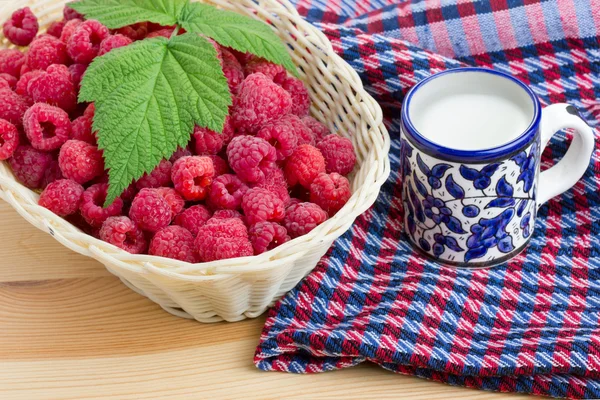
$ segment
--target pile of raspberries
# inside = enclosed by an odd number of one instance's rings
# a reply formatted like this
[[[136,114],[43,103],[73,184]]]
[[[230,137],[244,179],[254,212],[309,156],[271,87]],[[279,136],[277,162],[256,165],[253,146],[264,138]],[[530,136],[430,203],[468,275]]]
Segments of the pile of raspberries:
[[[142,23],[111,31],[96,20],[86,20],[71,8],[65,7],[63,20],[53,23],[44,34],[38,35],[38,21],[29,8],[19,9],[3,26],[4,36],[17,46],[30,46],[25,50],[9,49],[0,51],[0,160],[6,160],[19,181],[32,190],[41,190],[39,204],[74,224],[87,233],[131,253],[156,255],[194,263],[262,254],[296,237],[305,235],[340,210],[352,196],[348,176],[357,162],[352,141],[331,133],[327,127],[309,115],[310,96],[302,81],[290,75],[280,66],[249,54],[243,54],[214,43],[234,100],[222,134],[196,126],[189,144],[135,182],[107,208],[103,208],[108,188],[108,176],[92,125],[95,104],[77,104],[80,83],[88,65],[97,57],[138,40],[160,36],[170,37],[175,28]]]

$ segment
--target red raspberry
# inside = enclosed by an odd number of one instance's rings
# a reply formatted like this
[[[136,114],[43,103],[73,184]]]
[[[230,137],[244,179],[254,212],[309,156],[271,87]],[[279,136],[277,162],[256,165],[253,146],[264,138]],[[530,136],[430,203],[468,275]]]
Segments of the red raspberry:
[[[81,82],[87,69],[88,65],[82,64],[73,64],[68,67],[68,68],[73,84],[77,90],[79,90],[81,85]]]
[[[179,148],[174,152],[169,161],[173,164],[174,163],[181,158],[187,156],[191,156],[193,155],[191,151],[186,147],[187,148]]]
[[[244,79],[245,75],[242,67],[237,59],[230,51],[225,48],[221,47],[221,51],[223,60],[222,65],[224,74],[227,78],[230,90],[232,93],[236,93],[239,86]]]
[[[0,85],[4,85],[2,88],[8,88],[12,90],[16,89],[17,81],[18,83],[17,78],[11,75],[4,73],[0,73],[0,82],[3,81],[7,84],[5,85],[3,83]]]
[[[149,253],[151,255],[169,258],[186,262],[193,263],[197,262],[197,256],[195,248],[195,238],[188,230],[180,226],[169,226],[157,232],[154,236],[150,244]]]
[[[93,122],[92,118],[83,115],[79,117],[72,122],[72,131],[71,138],[75,140],[83,141],[92,144],[96,145],[96,137],[94,132],[92,132],[92,128]]]
[[[244,71],[246,76],[256,73],[261,73],[273,80],[277,75],[282,73],[286,73],[284,66],[279,65],[269,62],[264,59],[255,56],[248,61],[244,67]]]
[[[8,159],[12,156],[19,145],[19,132],[17,128],[12,124],[6,120],[0,119],[0,162]]]
[[[291,112],[299,117],[303,117],[308,115],[311,103],[310,95],[306,87],[302,81],[294,77],[287,77],[281,84],[282,88],[284,88],[290,95],[292,99],[292,107]]]
[[[322,139],[317,146],[317,147],[321,152],[326,162],[326,169],[327,173],[337,173],[341,175],[348,175],[354,169],[356,162],[356,154],[351,140],[334,134],[331,134]]]
[[[135,41],[144,39],[148,33],[148,26],[147,22],[142,22],[134,24],[117,29],[116,33],[124,36],[128,38],[132,41]]]
[[[330,215],[336,214],[348,201],[352,195],[350,184],[347,178],[337,173],[327,174],[323,173],[316,178],[311,185],[310,190],[310,201],[318,205],[326,211]]]
[[[248,52],[244,53],[243,53],[232,48],[227,48],[227,49],[238,61],[241,65],[244,65],[256,56]]]
[[[148,39],[158,37],[163,37],[169,39],[172,35],[175,29],[173,28],[164,28],[150,33],[145,37]]]
[[[285,204],[279,197],[279,196],[268,190],[260,188],[252,188],[243,196],[242,207],[247,221],[250,226],[259,222],[268,221],[272,221],[277,222],[283,220],[285,213]]]
[[[108,37],[101,42],[99,51],[98,56],[101,56],[109,52],[114,49],[127,46],[132,43],[132,39],[128,37],[121,34],[117,34]]]
[[[101,176],[104,171],[104,164],[101,151],[94,145],[78,140],[69,140],[60,148],[59,159],[59,163],[61,171],[66,178],[71,179],[81,184],[87,183],[96,177]]]
[[[212,209],[230,209],[235,210],[240,208],[242,199],[249,188],[235,175],[226,174],[215,178],[209,192],[208,203]]]
[[[26,135],[34,148],[44,151],[50,151],[60,148],[69,138],[71,134],[71,124],[68,114],[59,108],[43,103],[36,103],[25,113],[23,122]]]
[[[81,18],[74,18],[76,19],[69,20],[65,25],[61,33],[60,40],[66,44],[69,40],[77,28],[77,27],[83,23],[83,19]]]
[[[174,224],[185,228],[191,232],[195,236],[197,236],[199,230],[211,217],[211,213],[205,206],[201,205],[196,205],[184,210],[174,218]]]
[[[136,196],[133,201],[129,212],[129,216],[143,230],[151,232],[156,232],[169,225],[172,219],[171,206],[163,196],[155,189],[150,189],[146,188],[141,190]]]
[[[158,166],[154,170],[149,173],[144,174],[136,183],[135,185],[138,190],[145,188],[156,188],[170,186],[172,185],[171,179],[172,163],[166,160],[162,160]]]
[[[52,161],[48,166],[44,174],[44,178],[42,180],[41,187],[44,188],[55,181],[64,179],[64,177],[61,170],[57,159],[53,156]]]
[[[111,217],[106,220],[99,232],[100,239],[132,254],[139,254],[144,253],[147,247],[147,242],[143,232],[130,218],[123,216],[118,216],[116,217]]]
[[[298,139],[298,145],[309,144],[313,146],[316,144],[316,139],[315,135],[302,121],[299,117],[293,114],[290,114],[282,117],[282,121],[286,122],[292,127],[293,131]]]
[[[3,30],[5,37],[14,44],[20,46],[26,46],[30,44],[36,36],[39,29],[39,25],[37,19],[29,7],[25,7],[14,12],[9,20],[4,23]]]
[[[34,70],[36,71],[32,71],[22,74],[16,86],[15,92],[32,103],[33,103],[33,100],[29,94],[28,89],[29,83],[34,79],[44,74],[44,71],[38,70]]]
[[[90,226],[99,228],[109,217],[121,215],[124,204],[122,199],[118,196],[110,206],[104,208],[104,204],[106,199],[109,184],[103,183],[91,185],[83,194],[80,209],[81,214],[85,220]]]
[[[231,168],[235,171],[240,178],[246,182],[253,183],[264,181],[266,171],[274,167],[277,156],[276,149],[263,139],[250,136],[236,136],[230,143],[227,149],[227,154]]]
[[[233,53],[232,54],[231,50],[225,47],[219,45],[219,47],[222,57],[223,63],[230,63],[234,66],[240,69],[242,69],[242,67],[240,63]]]
[[[55,21],[49,26],[47,30],[47,34],[51,35],[57,38],[60,38],[65,25],[66,25],[66,21],[64,20],[60,20],[62,21]]]
[[[161,25],[157,23],[149,22],[148,23],[148,32],[153,32],[168,28],[171,29],[175,29],[175,25],[167,26]]]
[[[227,163],[224,159],[219,156],[215,155],[211,155],[207,156],[213,161],[213,164],[215,172],[215,177],[229,173],[230,171],[229,167]]]
[[[196,250],[198,251],[201,261],[206,262],[239,257],[252,256],[253,250],[251,242],[249,241],[247,229],[240,219],[235,218],[231,219],[221,219],[210,222],[201,227],[196,238]]]
[[[297,183],[307,188],[308,188],[315,178],[326,170],[324,158],[318,149],[310,145],[300,145],[287,161],[284,170],[285,176],[290,186],[294,187]]]
[[[97,57],[100,50],[100,45],[110,34],[109,29],[96,20],[87,20],[78,26],[67,42],[67,48],[69,56],[77,63],[86,64],[91,63],[94,58]]]
[[[322,123],[310,116],[306,116],[301,119],[305,126],[309,128],[314,134],[318,142],[323,138],[331,133],[328,127]]]
[[[69,6],[65,6],[64,10],[63,8],[63,13],[64,19],[68,21],[76,19],[83,19],[83,15],[82,15]]]
[[[278,160],[280,161],[284,160],[293,154],[294,151],[298,144],[298,139],[291,125],[282,119],[272,123],[268,124],[259,130],[256,136],[265,140],[271,144],[276,150]]]
[[[171,209],[172,216],[175,216],[181,213],[185,206],[185,200],[179,194],[175,189],[168,187],[160,187],[155,190],[166,200],[169,205]]]
[[[22,125],[23,116],[29,107],[29,103],[26,98],[20,96],[8,88],[0,89],[0,106],[0,118],[4,119],[18,127]]]
[[[205,155],[216,154],[220,152],[223,147],[224,143],[224,137],[225,131],[221,134],[208,129],[196,126],[193,133],[194,148],[197,155]]]
[[[217,220],[226,219],[236,218],[242,220],[245,224],[244,219],[244,217],[239,211],[235,210],[231,210],[227,209],[229,210],[216,210],[211,219],[212,221],[213,222]]]
[[[284,89],[272,82],[272,80],[260,73],[248,75],[238,88],[238,93],[233,105],[232,120],[234,128],[243,134],[256,132],[263,126],[278,119],[282,116],[290,112],[292,105],[291,97]]]
[[[41,187],[45,172],[50,164],[52,163],[53,159],[51,154],[39,151],[29,146],[19,146],[15,151],[9,160],[9,164],[12,169],[15,176],[23,185],[31,189],[37,189]]]
[[[30,71],[37,70],[46,70],[50,65],[57,64],[67,64],[69,61],[69,57],[65,43],[54,37],[50,35],[38,38],[32,42],[27,53],[26,60],[26,64]]]
[[[284,223],[285,227],[292,238],[297,238],[310,232],[318,226],[328,219],[328,214],[317,205],[312,203],[298,203],[287,208]]]
[[[270,191],[279,196],[279,197],[286,205],[290,203],[290,198],[289,189],[283,171],[279,168],[274,168],[267,171],[265,175],[265,181],[264,181],[255,186],[264,189],[266,189]]]
[[[201,201],[207,197],[209,188],[214,177],[214,167],[212,161],[207,157],[190,156],[192,157],[184,157],[176,161],[172,169],[171,177],[176,190],[182,195],[185,200],[194,201]]]
[[[43,207],[62,217],[75,214],[79,209],[84,191],[83,186],[71,180],[62,179],[64,180],[58,180],[48,185],[42,193],[41,193],[38,204]]]
[[[0,52],[0,73],[6,73],[13,76],[19,78],[21,69],[25,63],[26,56],[20,51],[16,49],[2,49]]]
[[[284,227],[279,224],[271,222],[260,222],[249,228],[249,237],[254,249],[256,255],[258,255],[275,248],[282,244],[291,240],[290,236],[288,236],[287,231]]]
[[[71,78],[68,68],[64,65],[53,65],[48,67],[47,71],[30,80],[28,87],[28,93],[35,103],[46,103],[60,108],[68,112],[73,111],[77,105],[77,98],[76,89]]]

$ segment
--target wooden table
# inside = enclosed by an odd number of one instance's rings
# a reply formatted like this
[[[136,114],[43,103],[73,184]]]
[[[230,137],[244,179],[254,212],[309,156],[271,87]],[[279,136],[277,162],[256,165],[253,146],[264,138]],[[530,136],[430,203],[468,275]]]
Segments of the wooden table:
[[[252,358],[265,317],[236,323],[202,324],[172,316],[150,301],[128,289],[97,262],[69,251],[49,236],[32,227],[4,202],[0,202],[0,399],[72,399],[111,398],[115,399],[194,398],[262,398],[343,398],[478,399],[531,399],[529,396],[499,394],[453,387],[416,378],[397,375],[367,364],[345,370],[307,376],[260,371],[253,366]]]

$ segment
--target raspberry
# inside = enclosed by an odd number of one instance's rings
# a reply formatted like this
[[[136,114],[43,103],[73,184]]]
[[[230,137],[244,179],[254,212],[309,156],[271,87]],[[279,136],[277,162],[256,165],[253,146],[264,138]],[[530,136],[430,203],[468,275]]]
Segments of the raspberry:
[[[96,137],[92,130],[93,121],[92,118],[83,115],[79,117],[72,122],[72,131],[71,138],[75,140],[83,141],[92,144],[96,144]]]
[[[129,211],[129,217],[141,228],[146,231],[153,232],[157,232],[163,228],[167,227],[171,222],[172,217],[171,210],[171,206],[159,192],[155,189],[142,189],[134,198]]]
[[[66,178],[71,179],[81,184],[88,182],[97,177],[102,175],[104,171],[104,165],[101,151],[94,145],[78,140],[69,140],[60,148],[59,159],[59,163],[61,171]]]
[[[237,59],[230,51],[225,48],[221,47],[221,51],[223,60],[222,65],[224,74],[228,81],[229,86],[231,93],[237,93],[237,90],[240,84],[244,79],[245,75],[242,67]]]
[[[100,239],[132,254],[139,254],[144,253],[147,247],[147,242],[143,232],[130,218],[123,216],[118,216],[116,217],[111,217],[106,220],[99,232]]]
[[[227,154],[231,168],[236,172],[239,178],[249,183],[255,183],[264,181],[266,171],[274,167],[277,156],[275,148],[264,139],[250,136],[236,136],[230,143],[227,149]]]
[[[102,41],[100,45],[100,49],[97,56],[101,56],[109,52],[114,49],[127,46],[132,43],[132,39],[128,37],[121,34],[117,34],[108,37]]]
[[[171,177],[176,190],[182,195],[185,200],[194,201],[199,201],[205,199],[214,176],[214,167],[212,161],[207,157],[190,156],[181,158],[173,165]]]
[[[17,94],[8,88],[0,89],[0,106],[0,119],[4,119],[18,127],[22,126],[22,120],[25,113],[29,107],[29,103],[27,99]]]
[[[242,207],[247,221],[250,226],[259,222],[268,221],[272,221],[277,222],[283,220],[285,213],[285,207],[284,203],[279,197],[279,196],[265,189],[259,188],[252,188],[243,196]]]
[[[106,199],[108,188],[108,184],[104,183],[99,183],[91,186],[83,193],[80,209],[81,214],[85,220],[90,226],[100,228],[109,217],[121,215],[124,204],[122,199],[118,196],[110,206],[104,208],[104,204]]]
[[[30,44],[36,36],[39,29],[38,20],[32,12],[29,7],[25,7],[14,12],[9,20],[4,23],[3,30],[5,37],[14,44],[20,46],[26,46]]]
[[[178,148],[173,154],[169,160],[172,163],[174,163],[181,158],[187,156],[191,156],[192,152],[186,147],[187,148]]]
[[[83,19],[83,15],[82,15],[69,6],[65,6],[64,10],[63,8],[63,13],[64,19],[68,21],[76,19]]]
[[[68,68],[73,84],[78,91],[80,88],[81,82],[86,71],[88,66],[84,64],[73,64],[68,67]]]
[[[219,156],[215,155],[209,155],[208,158],[210,158],[213,162],[214,169],[215,173],[215,177],[229,173],[230,171],[229,167],[227,163],[224,159]]]
[[[170,38],[174,32],[174,28],[164,28],[150,33],[145,37],[148,39],[158,37]]]
[[[226,174],[215,178],[209,192],[208,202],[212,209],[230,209],[235,210],[240,208],[242,199],[249,188],[235,175]]]
[[[247,229],[240,219],[235,218],[231,219],[222,219],[211,221],[200,228],[196,240],[196,249],[199,254],[201,261],[206,262],[239,257],[252,256],[253,250],[251,242],[249,241]]]
[[[166,200],[169,205],[171,210],[172,216],[175,216],[182,212],[185,206],[185,200],[179,194],[175,189],[167,187],[162,187],[155,190]]]
[[[316,178],[311,185],[310,190],[310,201],[318,205],[330,215],[336,214],[348,201],[352,195],[350,184],[347,178],[337,173],[327,174],[323,173]]]
[[[255,57],[254,55],[248,52],[244,53],[243,53],[232,48],[227,48],[227,49],[238,61],[241,65],[245,65],[247,63],[253,58]]]
[[[287,161],[284,170],[285,176],[290,186],[294,187],[297,183],[307,188],[308,188],[315,178],[321,173],[325,172],[325,160],[324,158],[318,149],[310,145],[300,145]]]
[[[77,27],[83,23],[83,22],[82,18],[74,18],[76,19],[69,20],[65,25],[61,33],[60,40],[66,44],[77,28]]]
[[[265,60],[261,58],[255,56],[247,62],[244,68],[245,75],[248,76],[255,73],[261,73],[273,80],[278,74],[286,72],[283,66],[272,63]]]
[[[135,24],[123,27],[117,30],[116,33],[126,37],[132,41],[135,41],[144,39],[148,33],[148,26],[147,22],[141,22]]]
[[[164,29],[175,29],[175,25],[167,26],[162,25],[157,23],[149,22],[147,24],[148,28],[148,32],[155,32]]]
[[[67,42],[67,48],[69,56],[77,63],[88,64],[97,56],[100,50],[100,45],[110,34],[109,29],[96,20],[87,20],[77,27]]]
[[[301,117],[307,116],[311,105],[311,101],[309,93],[303,82],[299,79],[292,77],[288,77],[281,83],[281,87],[285,89],[290,95],[292,99],[292,106],[291,113]]]
[[[68,69],[65,65],[53,65],[48,67],[47,71],[30,80],[28,87],[28,93],[35,103],[46,103],[60,108],[68,112],[73,111],[77,105],[77,96],[75,87]]]
[[[271,222],[260,222],[249,228],[249,237],[254,249],[256,255],[258,255],[275,248],[282,244],[292,240],[287,234],[287,230],[279,224]]]
[[[52,162],[52,155],[50,154],[39,151],[30,146],[19,146],[15,151],[9,160],[9,164],[12,169],[15,176],[23,185],[31,189],[37,189],[41,187],[45,172],[48,167]]]
[[[126,203],[130,203],[134,199],[138,192],[135,187],[132,183],[128,188],[124,190],[124,191],[120,196],[122,200]],[[108,176],[106,173],[106,182],[108,182]]]
[[[40,70],[36,70],[30,72],[24,73],[20,78],[16,85],[15,92],[29,101],[33,104],[33,99],[29,96],[28,87],[29,83],[34,79],[42,75],[45,72]]]
[[[39,150],[46,151],[50,151],[60,148],[69,138],[71,134],[71,124],[68,114],[59,108],[43,103],[36,103],[25,113],[23,122],[25,132],[33,147]]]
[[[43,207],[62,217],[75,214],[79,209],[84,191],[83,186],[71,180],[63,179],[50,183],[41,194],[39,200],[38,204]]]
[[[301,119],[305,126],[309,128],[314,134],[318,142],[323,138],[331,133],[328,127],[322,123],[310,116],[306,116]]]
[[[195,152],[198,155],[202,155],[217,154],[223,148],[224,142],[222,134],[213,131],[206,128],[202,128],[196,125],[192,136],[193,136]]]
[[[298,203],[287,208],[284,221],[284,225],[287,230],[289,235],[293,238],[297,238],[310,232],[325,221],[326,221],[329,215],[317,205],[312,203]]]
[[[211,217],[211,213],[205,206],[201,205],[195,205],[183,211],[175,217],[174,224],[185,228],[191,232],[195,236],[197,236],[199,230]]]
[[[236,218],[241,220],[244,221],[244,217],[239,211],[235,210],[217,210],[213,215],[211,219],[213,222],[217,220],[226,219]]]
[[[169,258],[191,263],[197,262],[197,257],[195,249],[195,238],[188,230],[180,226],[169,226],[157,232],[151,241],[149,249],[149,254],[151,255]]]
[[[260,73],[256,73],[248,76],[240,85],[233,105],[232,120],[234,128],[243,134],[256,132],[263,126],[278,119],[282,116],[290,112],[292,105],[291,97],[284,89],[274,83],[267,77]]]
[[[293,131],[298,139],[298,145],[310,144],[314,146],[316,142],[316,138],[314,133],[305,125],[299,117],[293,114],[290,114],[283,117],[282,116],[282,120],[286,122],[291,126]]]
[[[17,128],[12,124],[6,120],[0,119],[0,162],[8,159],[12,156],[19,145],[19,132]]]
[[[351,140],[334,134],[331,134],[322,139],[317,146],[317,147],[321,152],[326,162],[326,169],[327,173],[337,173],[341,175],[348,175],[354,169],[356,162],[356,157],[354,147]]]
[[[47,34],[51,35],[57,38],[60,38],[65,25],[66,25],[66,21],[64,20],[60,20],[62,21],[55,21],[49,26],[47,30]]]
[[[37,70],[46,70],[50,65],[57,64],[67,64],[69,61],[69,57],[65,43],[54,37],[50,35],[38,38],[32,42],[27,53],[26,60],[26,64],[30,71]]]
[[[0,73],[6,73],[13,76],[19,78],[21,69],[25,63],[26,56],[20,51],[16,49],[4,49],[0,51]]]
[[[44,188],[50,184],[58,180],[65,179],[60,169],[58,161],[53,154],[52,162],[48,165],[41,183],[41,187]]]
[[[274,168],[267,171],[265,175],[265,180],[257,185],[255,186],[257,187],[269,190],[275,194],[287,205],[290,201],[290,197],[288,185],[282,170],[278,168]]]
[[[158,166],[154,170],[149,173],[144,174],[136,183],[135,185],[138,190],[145,188],[157,188],[162,187],[171,186],[171,179],[172,163],[166,160],[162,160]]]
[[[3,88],[7,88],[12,89],[10,90],[16,89],[17,82],[17,78],[11,75],[4,73],[0,73],[0,82],[3,81],[7,84],[2,87]]]
[[[276,149],[277,159],[280,161],[284,160],[292,155],[298,143],[298,139],[291,125],[282,119],[273,123],[265,125],[264,127],[260,129],[256,136],[265,140],[271,144]]]

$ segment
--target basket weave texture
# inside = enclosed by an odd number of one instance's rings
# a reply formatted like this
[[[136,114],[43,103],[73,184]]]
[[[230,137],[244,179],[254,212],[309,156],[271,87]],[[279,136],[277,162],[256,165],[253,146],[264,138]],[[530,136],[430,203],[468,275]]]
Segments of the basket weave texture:
[[[357,73],[333,51],[331,44],[320,31],[302,19],[291,4],[285,0],[214,0],[207,3],[269,22],[283,41],[290,46],[294,62],[300,67],[300,75],[310,91],[313,102],[311,112],[313,116],[341,135],[352,139],[357,152],[357,166],[350,178],[353,194],[347,205],[333,217],[308,234],[261,255],[199,264],[191,264],[163,258],[143,255],[132,255],[84,233],[63,219],[37,204],[39,195],[17,182],[6,162],[0,162],[0,196],[33,225],[50,234],[63,245],[76,252],[100,261],[127,286],[157,303],[165,310],[177,316],[204,322],[235,321],[257,317],[311,271],[337,238],[347,231],[356,218],[373,204],[390,172],[388,154],[391,140],[382,122],[382,109],[364,89]],[[0,9],[0,21],[5,21],[15,9],[29,5],[45,29],[52,21],[60,19],[66,0],[13,0]],[[1,46],[5,49],[9,44],[0,32]]]

